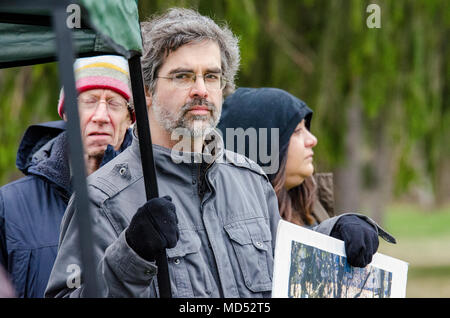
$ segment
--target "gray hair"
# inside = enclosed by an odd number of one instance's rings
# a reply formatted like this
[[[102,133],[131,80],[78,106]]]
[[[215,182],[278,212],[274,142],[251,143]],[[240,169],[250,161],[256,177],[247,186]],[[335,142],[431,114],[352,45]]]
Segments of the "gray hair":
[[[240,57],[238,42],[238,38],[234,36],[230,29],[225,25],[221,27],[208,17],[204,16],[193,10],[182,8],[171,8],[165,13],[159,16],[150,17],[147,21],[141,23],[144,51],[142,61],[143,78],[145,83],[153,93],[155,88],[157,72],[162,65],[169,54],[185,44],[201,42],[205,40],[211,40],[218,43],[221,53],[221,59],[223,75],[227,83],[223,91],[225,96],[232,93],[235,88],[235,77],[239,67]]]

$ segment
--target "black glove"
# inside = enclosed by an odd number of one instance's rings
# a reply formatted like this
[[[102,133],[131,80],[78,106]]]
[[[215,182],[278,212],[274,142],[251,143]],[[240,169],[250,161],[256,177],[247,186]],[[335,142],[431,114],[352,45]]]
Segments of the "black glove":
[[[351,266],[358,267],[365,267],[372,261],[372,257],[377,251],[379,244],[378,234],[374,226],[355,215],[344,215],[337,221],[332,230],[330,236],[344,241],[345,245],[345,250],[348,262]]]
[[[175,206],[171,201],[171,196],[151,199],[138,209],[136,213],[133,217],[125,233],[126,240],[128,244],[139,256],[148,261],[154,261],[156,256],[167,248],[171,248],[175,247],[179,238],[178,221],[175,210]]]

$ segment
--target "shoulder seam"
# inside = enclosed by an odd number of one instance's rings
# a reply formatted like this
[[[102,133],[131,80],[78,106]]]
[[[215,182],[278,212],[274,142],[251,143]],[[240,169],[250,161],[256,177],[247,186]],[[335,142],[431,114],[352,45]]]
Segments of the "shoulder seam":
[[[248,158],[238,153],[227,150],[226,149],[223,156],[224,160],[223,160],[218,163],[224,164],[228,164],[233,166],[237,168],[241,168],[249,170],[263,177],[268,180],[267,176],[261,167],[254,162],[252,161]],[[229,159],[231,155],[236,156],[237,156],[244,159],[244,163],[238,163],[234,161]]]

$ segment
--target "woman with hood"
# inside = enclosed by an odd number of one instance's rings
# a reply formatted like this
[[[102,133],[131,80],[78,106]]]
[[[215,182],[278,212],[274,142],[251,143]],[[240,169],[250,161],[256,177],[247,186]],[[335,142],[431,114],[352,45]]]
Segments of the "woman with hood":
[[[245,150],[243,154],[258,163],[267,174],[278,197],[280,213],[283,219],[302,226],[313,226],[334,213],[330,200],[326,206],[328,214],[323,212],[324,208],[318,199],[316,191],[316,182],[313,176],[314,169],[313,162],[313,149],[317,144],[317,138],[309,131],[313,112],[304,102],[292,95],[280,89],[274,88],[240,88],[225,101],[219,126],[222,131],[225,146],[235,144],[234,149],[229,149],[237,152],[241,149]],[[268,132],[266,143],[260,141],[245,140],[245,146],[239,149],[239,145],[231,142],[226,133],[226,128],[237,129],[242,128],[245,132],[250,128],[256,129],[256,135],[261,139],[263,133]],[[251,143],[257,146],[256,158],[254,158],[255,151],[250,152]],[[278,141],[274,129],[278,129]],[[265,155],[271,161],[263,161]],[[328,189],[327,193],[332,193],[332,189]]]
[[[310,228],[316,225],[334,213],[330,200],[320,201],[314,177],[313,150],[319,140],[310,132],[311,121],[313,112],[304,102],[284,90],[273,88],[239,88],[226,99],[223,105],[221,119],[218,127],[222,133],[225,147],[229,150],[240,153],[259,164],[266,173],[277,195],[280,214],[284,220]],[[378,248],[378,234],[391,243],[395,243],[395,239],[378,226],[374,221],[364,215],[352,213],[343,215],[349,223],[337,221],[330,235],[345,241],[348,260],[352,266],[364,267],[371,262],[372,256]],[[363,251],[352,251],[352,242],[356,240],[368,240],[369,246]],[[374,231],[372,238],[363,237],[363,233],[357,225],[353,228],[351,224],[360,224],[370,231]],[[332,197],[332,186],[328,180],[328,189],[324,192],[328,198]],[[345,223],[347,228],[343,231],[339,227]],[[234,142],[237,136],[238,143]],[[326,178],[332,177],[328,174]]]

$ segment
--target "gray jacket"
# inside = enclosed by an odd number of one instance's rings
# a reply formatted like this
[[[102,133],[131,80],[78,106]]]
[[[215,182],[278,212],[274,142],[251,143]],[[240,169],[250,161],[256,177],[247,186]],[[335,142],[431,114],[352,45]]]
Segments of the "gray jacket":
[[[160,196],[170,195],[175,206],[179,224],[180,238],[175,248],[167,249],[168,263],[173,297],[271,297],[273,258],[277,225],[280,218],[276,195],[262,169],[248,159],[232,152],[221,150],[214,156],[204,154],[202,159],[212,163],[208,164],[177,162],[183,158],[171,154],[171,150],[155,145],[153,147]],[[146,203],[138,140],[136,136],[128,149],[88,178],[88,186],[91,203],[90,211],[93,222],[93,243],[98,274],[101,279],[101,289],[103,297],[157,297],[158,293],[155,263],[143,260],[127,245],[124,232],[137,209]],[[77,212],[71,199],[62,223],[59,250],[46,292],[46,297],[83,297],[83,281],[79,287],[76,269],[82,269],[80,251],[78,247],[78,231],[75,217]],[[331,218],[321,223],[316,230],[328,235],[337,219]],[[191,154],[197,161],[202,154]]]

